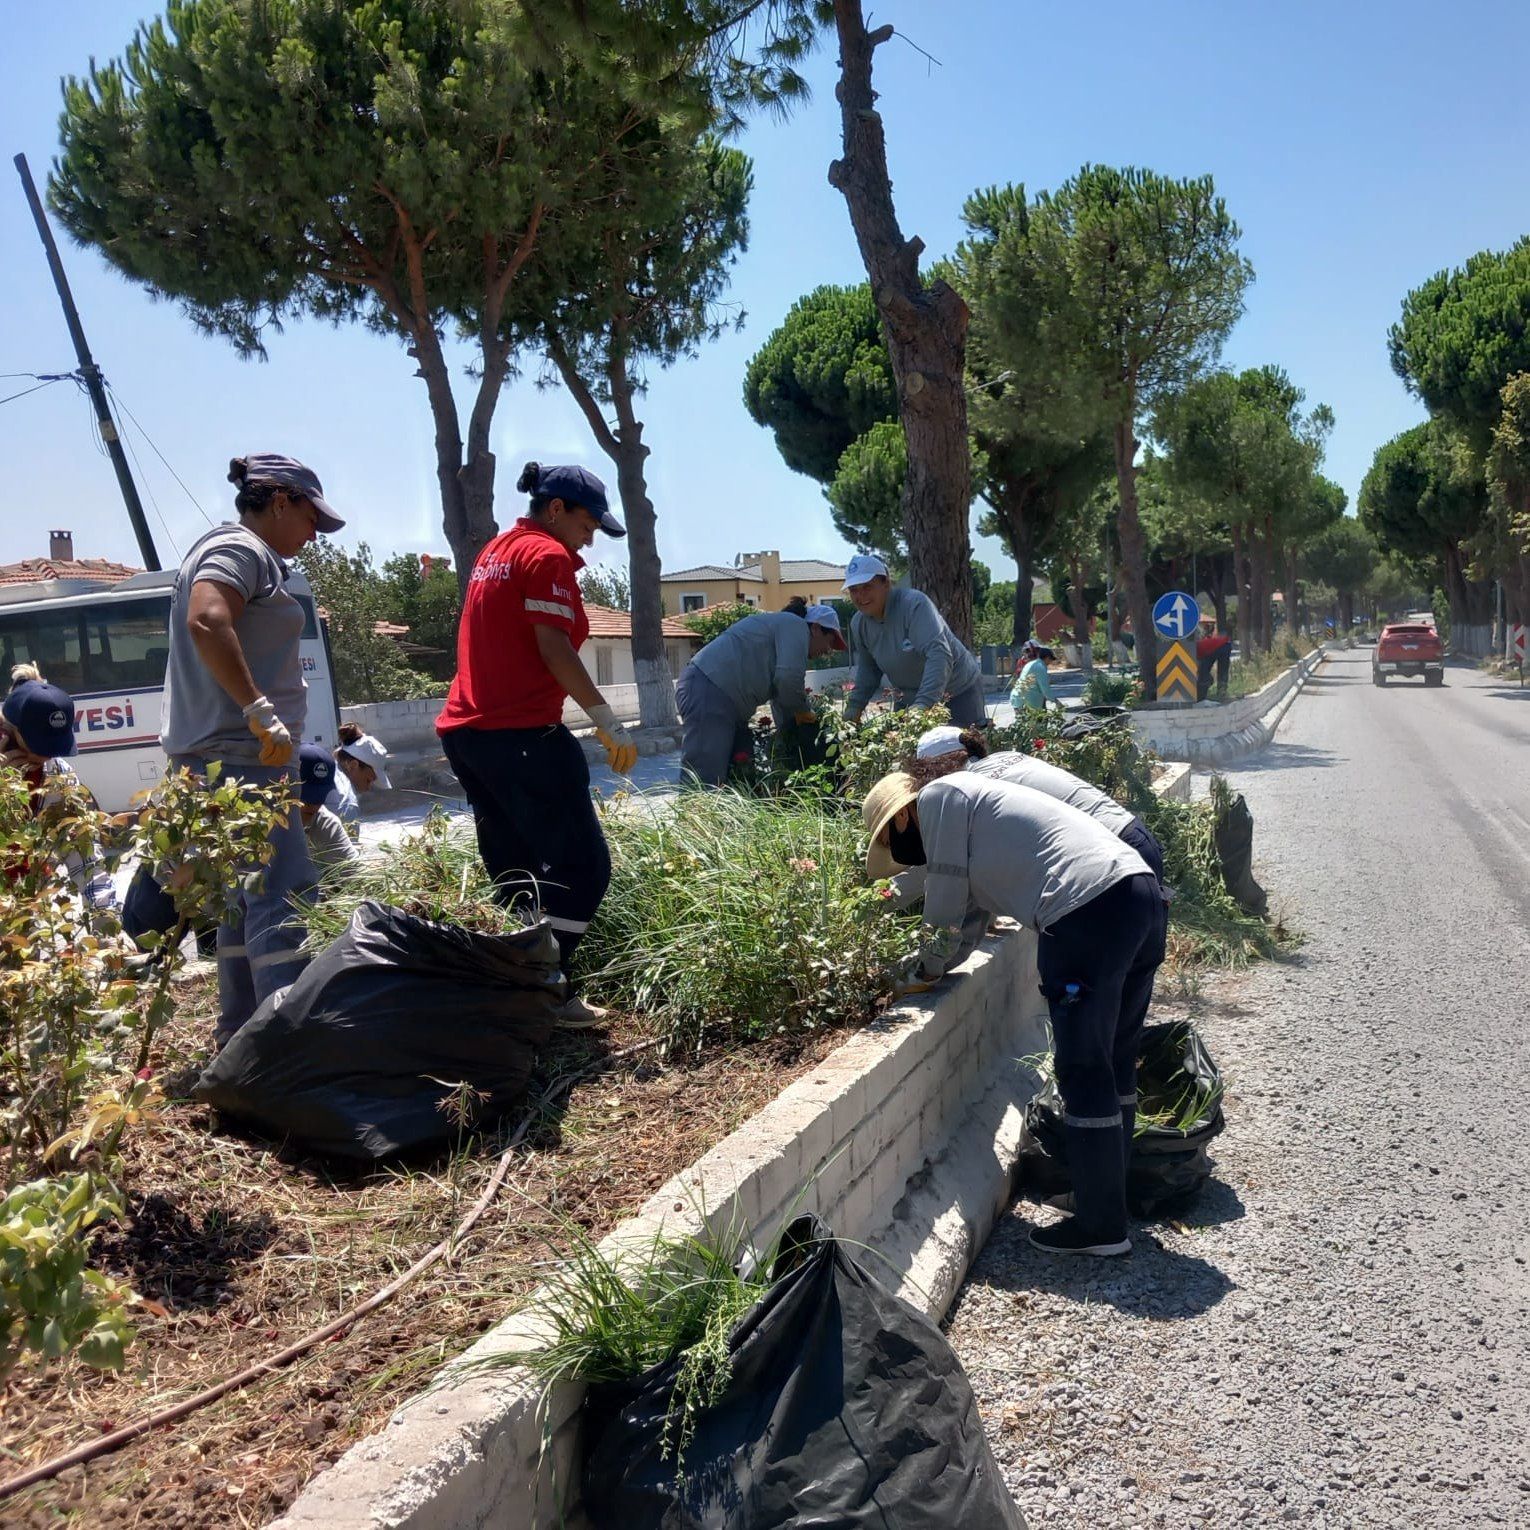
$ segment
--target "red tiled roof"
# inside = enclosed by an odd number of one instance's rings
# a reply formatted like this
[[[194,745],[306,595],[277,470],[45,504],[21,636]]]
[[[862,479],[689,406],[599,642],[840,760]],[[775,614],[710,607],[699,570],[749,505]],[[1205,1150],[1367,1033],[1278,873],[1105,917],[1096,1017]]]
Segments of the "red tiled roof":
[[[52,580],[90,580],[108,583],[117,583],[144,571],[139,568],[104,559],[74,559],[30,558],[14,563],[0,565],[0,585]]]
[[[585,610],[590,622],[590,637],[597,638],[630,639],[632,635],[631,613],[600,605],[585,603]],[[662,629],[665,637],[698,641],[698,635],[676,618],[667,616],[662,619]]]

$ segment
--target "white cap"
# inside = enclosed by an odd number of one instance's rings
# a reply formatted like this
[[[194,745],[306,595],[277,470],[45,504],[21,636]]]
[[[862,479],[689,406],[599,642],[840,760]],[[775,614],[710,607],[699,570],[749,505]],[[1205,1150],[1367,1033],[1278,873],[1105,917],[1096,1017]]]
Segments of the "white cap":
[[[364,734],[353,743],[340,745],[337,751],[370,766],[374,770],[376,779],[375,784],[382,789],[391,789],[391,782],[387,773],[388,750],[372,735]]]
[[[917,759],[928,759],[965,749],[961,737],[962,731],[958,726],[944,725],[932,729],[923,734],[917,742],[915,754]]]
[[[836,647],[842,650],[847,647],[842,631],[838,614],[832,606],[822,603],[809,605],[805,613],[805,619],[811,624],[816,624],[833,634]]]
[[[889,576],[888,566],[881,558],[873,554],[855,554],[847,565],[844,588],[848,589],[868,583],[877,576]]]

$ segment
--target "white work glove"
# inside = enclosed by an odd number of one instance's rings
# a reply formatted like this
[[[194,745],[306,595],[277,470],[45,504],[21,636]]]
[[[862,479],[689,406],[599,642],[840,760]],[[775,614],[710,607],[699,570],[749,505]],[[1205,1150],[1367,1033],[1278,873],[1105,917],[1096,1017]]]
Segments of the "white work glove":
[[[294,754],[294,744],[289,730],[279,717],[273,704],[264,696],[259,696],[242,710],[251,732],[260,742],[259,762],[265,766],[282,766],[290,763]]]
[[[605,749],[610,769],[618,775],[628,775],[636,762],[638,751],[630,731],[616,718],[613,708],[608,704],[602,703],[586,711],[595,726],[597,738]]]

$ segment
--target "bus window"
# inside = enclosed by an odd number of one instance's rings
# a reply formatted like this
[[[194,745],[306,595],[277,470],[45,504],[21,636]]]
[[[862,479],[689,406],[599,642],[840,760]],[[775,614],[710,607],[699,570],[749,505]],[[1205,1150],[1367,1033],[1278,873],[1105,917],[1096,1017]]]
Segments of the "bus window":
[[[319,638],[319,630],[315,606],[311,597],[295,592],[291,592],[302,610],[304,618],[302,637],[305,641]]]
[[[44,679],[72,694],[86,689],[82,650],[80,612],[72,607],[59,610],[31,610],[0,616],[0,666],[4,667],[0,680],[0,689],[9,684],[10,671],[15,664],[28,663],[35,665]]]
[[[162,596],[130,601],[120,601],[82,609],[86,643],[86,669],[90,691],[126,691],[164,686],[169,646],[169,600]]]

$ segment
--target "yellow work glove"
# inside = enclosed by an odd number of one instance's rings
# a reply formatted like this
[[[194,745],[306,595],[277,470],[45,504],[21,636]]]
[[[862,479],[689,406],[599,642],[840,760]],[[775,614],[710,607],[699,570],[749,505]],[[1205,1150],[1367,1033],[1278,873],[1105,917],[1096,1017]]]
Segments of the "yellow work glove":
[[[294,754],[294,744],[290,732],[279,717],[273,704],[264,696],[259,696],[242,710],[251,731],[260,742],[259,763],[264,766],[282,766],[291,762]]]
[[[630,731],[617,719],[610,704],[601,704],[587,710],[596,730],[596,736],[606,751],[609,768],[618,775],[628,775],[636,763],[638,751]]]
[[[800,726],[807,726],[815,724],[817,720],[817,714],[809,708],[809,710],[793,713],[793,721]]]

